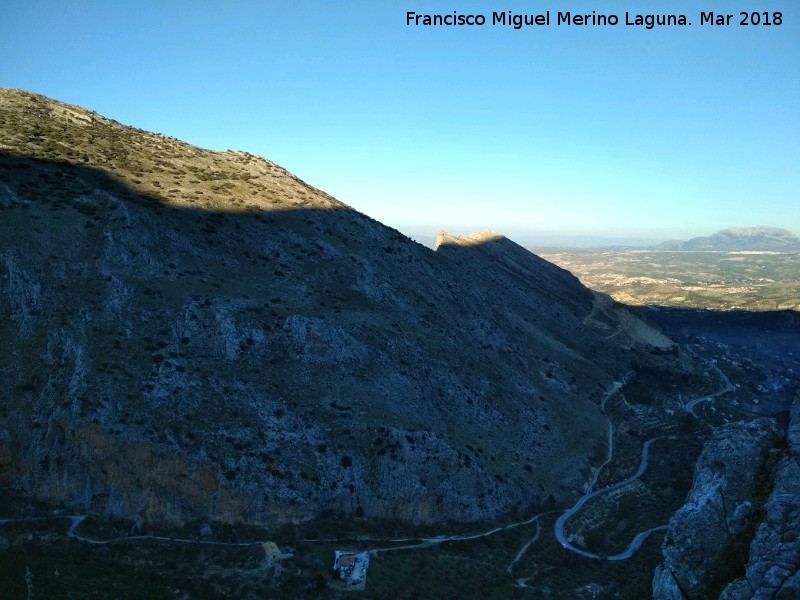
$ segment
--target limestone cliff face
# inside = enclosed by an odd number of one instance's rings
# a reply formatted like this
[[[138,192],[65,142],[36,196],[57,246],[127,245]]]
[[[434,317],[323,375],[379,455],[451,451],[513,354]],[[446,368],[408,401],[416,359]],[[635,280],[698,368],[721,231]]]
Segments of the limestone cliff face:
[[[800,397],[795,400],[792,410],[786,450],[782,452],[774,472],[774,484],[763,510],[763,519],[759,525],[750,547],[745,575],[727,586],[720,598],[726,600],[787,600],[800,598]]]
[[[209,152],[170,138],[126,127],[84,109],[15,90],[1,90],[0,95],[0,370],[0,480],[23,494],[87,511],[146,521],[182,522],[194,518],[270,524],[306,518],[328,509],[415,522],[474,521],[573,494],[585,479],[588,457],[604,442],[605,426],[596,402],[644,345],[631,314],[589,292],[575,278],[498,235],[483,237],[471,245],[445,244],[435,253],[318,191],[265,159],[239,152]]]
[[[794,404],[786,449],[786,438],[772,420],[760,419],[748,424],[732,424],[721,429],[706,445],[696,467],[694,482],[686,503],[672,518],[663,547],[664,563],[657,568],[653,583],[653,597],[657,600],[689,600],[718,597],[727,600],[781,600],[800,597],[800,468],[798,464],[800,405],[799,398]]]

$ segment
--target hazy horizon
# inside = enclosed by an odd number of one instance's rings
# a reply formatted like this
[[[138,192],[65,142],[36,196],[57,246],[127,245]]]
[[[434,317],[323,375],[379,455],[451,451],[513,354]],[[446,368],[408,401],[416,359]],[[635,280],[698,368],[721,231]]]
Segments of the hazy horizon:
[[[693,238],[711,236],[719,231],[696,231],[692,228],[682,231],[673,231],[671,235],[655,232],[643,232],[627,234],[619,231],[571,231],[567,229],[560,231],[540,231],[511,228],[496,231],[523,246],[588,248],[595,247],[620,246],[641,247],[657,245],[667,241],[687,241]],[[438,230],[442,229],[453,235],[465,235],[469,233],[486,229],[479,226],[449,228],[445,227],[423,226],[399,224],[394,227],[409,237],[425,245],[432,246],[435,242]],[[764,223],[756,224],[736,224],[729,227],[757,227],[761,226],[778,227]],[[794,235],[794,231],[788,230]]]
[[[774,0],[759,9],[783,13],[781,26],[700,26],[697,3],[680,0],[663,7],[602,0],[592,7],[599,14],[662,10],[687,14],[691,27],[653,27],[427,27],[406,25],[406,10],[491,14],[497,8],[526,14],[570,8],[512,0],[501,8],[486,2],[427,2],[424,7],[402,7],[363,1],[223,4],[178,2],[146,9],[120,2],[81,6],[10,0],[0,10],[5,29],[1,42],[0,86],[22,88],[94,110],[127,125],[166,134],[209,149],[239,149],[264,156],[349,205],[396,229],[442,228],[457,232],[488,227],[514,238],[516,231],[546,236],[584,236],[661,241],[707,235],[730,226],[774,225],[799,233],[800,145],[800,6],[785,0]]]

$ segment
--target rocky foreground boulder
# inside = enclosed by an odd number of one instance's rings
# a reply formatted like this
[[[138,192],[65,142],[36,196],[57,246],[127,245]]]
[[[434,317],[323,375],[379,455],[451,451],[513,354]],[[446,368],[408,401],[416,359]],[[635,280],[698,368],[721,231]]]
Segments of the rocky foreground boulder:
[[[720,598],[726,600],[791,600],[800,598],[800,398],[794,402],[786,449],[775,470],[773,489],[763,509],[764,517],[758,528],[751,544],[745,576],[734,581],[725,588]]]
[[[711,598],[730,600],[786,600],[800,598],[800,414],[800,398],[794,401],[788,435],[783,435],[773,419],[758,419],[748,424],[730,424],[720,429],[706,445],[696,467],[694,481],[686,503],[671,519],[662,549],[664,561],[656,570],[653,583],[653,599],[658,600],[697,600]]]

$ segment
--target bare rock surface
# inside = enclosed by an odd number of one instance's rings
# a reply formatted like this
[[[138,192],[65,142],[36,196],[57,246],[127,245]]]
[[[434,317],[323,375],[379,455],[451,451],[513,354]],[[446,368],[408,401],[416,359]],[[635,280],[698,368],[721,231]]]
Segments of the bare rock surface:
[[[745,576],[731,583],[720,597],[729,600],[787,600],[800,598],[800,397],[793,404],[788,435],[788,448],[776,466],[773,489],[764,507],[764,517],[751,544]]]
[[[770,452],[780,438],[780,432],[774,420],[762,418],[747,424],[730,424],[723,427],[706,443],[696,466],[694,480],[686,502],[671,519],[662,549],[665,561],[656,570],[653,585],[653,596],[655,600],[674,599],[697,600],[716,597],[722,588],[743,565],[753,529],[757,521],[757,510],[766,498]]]
[[[686,503],[673,517],[663,547],[664,563],[657,568],[653,583],[653,597],[657,600],[689,600],[718,597],[725,600],[786,600],[800,598],[800,428],[800,397],[793,404],[788,432],[785,437],[771,420],[761,419],[745,425],[729,425],[718,431],[706,445],[697,465],[693,485]]]

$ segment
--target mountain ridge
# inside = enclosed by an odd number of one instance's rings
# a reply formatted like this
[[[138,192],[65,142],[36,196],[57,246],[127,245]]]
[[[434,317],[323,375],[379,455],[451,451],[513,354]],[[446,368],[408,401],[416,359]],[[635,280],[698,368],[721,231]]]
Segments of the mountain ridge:
[[[574,496],[590,467],[590,458],[606,441],[599,401],[605,389],[626,372],[633,357],[691,370],[693,360],[621,306],[583,287],[573,276],[502,237],[490,235],[467,247],[451,237],[434,252],[308,185],[266,159],[239,152],[214,152],[119,124],[83,109],[27,92],[0,89],[0,176],[3,198],[0,225],[0,343],[4,349],[0,372],[9,383],[2,392],[0,482],[28,496],[91,513],[148,522],[183,523],[193,519],[270,524],[307,519],[326,510],[417,523],[481,520]],[[647,354],[653,344],[675,351]]]
[[[740,250],[745,251],[791,251],[800,250],[800,239],[786,229],[768,226],[755,226],[753,227],[732,227],[721,230],[710,236],[696,237],[686,241],[671,240],[663,242],[656,248],[668,250],[709,250],[732,251]]]

